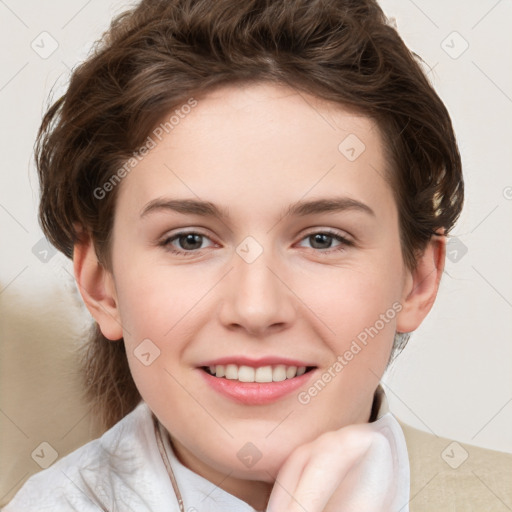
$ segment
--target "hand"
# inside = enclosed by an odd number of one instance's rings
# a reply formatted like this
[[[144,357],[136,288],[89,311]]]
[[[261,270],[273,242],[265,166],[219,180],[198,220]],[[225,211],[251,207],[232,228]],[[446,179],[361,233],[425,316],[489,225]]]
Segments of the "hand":
[[[268,502],[267,512],[390,512],[397,485],[396,478],[397,473],[390,444],[385,435],[378,431],[370,424],[347,426],[337,431],[324,433],[313,441],[297,448],[289,457],[279,471]]]

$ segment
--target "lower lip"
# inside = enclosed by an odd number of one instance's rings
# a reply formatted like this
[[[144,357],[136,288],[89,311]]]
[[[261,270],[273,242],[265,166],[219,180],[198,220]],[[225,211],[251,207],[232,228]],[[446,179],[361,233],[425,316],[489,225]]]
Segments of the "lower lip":
[[[237,380],[215,377],[200,368],[199,370],[205,380],[214,390],[223,395],[240,403],[247,405],[263,405],[275,402],[299,389],[302,386],[310,379],[315,370],[312,370],[300,376],[278,382],[260,383],[253,382],[249,383],[241,382]]]

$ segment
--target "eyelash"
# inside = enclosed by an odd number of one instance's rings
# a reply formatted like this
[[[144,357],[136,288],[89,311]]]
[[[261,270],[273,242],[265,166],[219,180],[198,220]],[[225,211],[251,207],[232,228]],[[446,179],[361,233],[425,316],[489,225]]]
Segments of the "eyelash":
[[[355,245],[352,241],[329,229],[322,230],[311,232],[305,235],[301,240],[301,241],[318,234],[328,235],[329,236],[341,243],[337,248],[324,250],[312,248],[313,250],[321,255],[328,255],[332,253],[341,252],[347,248]],[[210,239],[207,235],[194,231],[188,232],[180,232],[164,239],[159,245],[165,248],[170,253],[182,256],[188,257],[196,255],[201,249],[191,250],[188,251],[178,250],[174,248],[170,245],[173,241],[187,235],[193,234]]]

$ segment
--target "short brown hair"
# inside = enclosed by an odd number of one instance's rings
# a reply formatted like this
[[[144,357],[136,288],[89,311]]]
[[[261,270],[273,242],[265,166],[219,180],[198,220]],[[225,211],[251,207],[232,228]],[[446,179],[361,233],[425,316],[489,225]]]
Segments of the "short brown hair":
[[[50,107],[44,118],[36,142],[36,160],[41,186],[40,220],[47,238],[68,257],[72,257],[74,243],[79,242],[79,228],[85,229],[93,239],[100,262],[109,269],[109,248],[118,186],[100,199],[93,191],[102,187],[141,145],[163,115],[187,101],[223,84],[267,81],[283,84],[363,113],[377,121],[386,146],[391,172],[390,180],[397,203],[402,252],[406,265],[413,269],[418,255],[433,235],[443,228],[447,234],[462,211],[463,187],[460,157],[448,112],[421,69],[416,57],[409,51],[375,0],[145,0],[114,19],[92,55],[74,70],[67,92]],[[106,428],[114,424],[135,407],[141,399],[130,374],[123,343],[106,341],[97,327],[83,359],[87,395],[97,407]]]

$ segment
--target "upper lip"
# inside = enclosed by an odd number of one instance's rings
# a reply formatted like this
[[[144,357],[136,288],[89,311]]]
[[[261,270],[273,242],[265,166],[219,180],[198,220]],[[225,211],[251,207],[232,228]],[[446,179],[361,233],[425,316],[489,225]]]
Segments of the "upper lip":
[[[205,366],[209,366],[233,364],[240,366],[259,367],[267,366],[286,365],[284,366],[310,367],[317,366],[309,362],[285,357],[269,356],[258,358],[250,358],[246,356],[228,356],[226,357],[219,358],[206,361],[199,365],[200,367]]]

